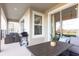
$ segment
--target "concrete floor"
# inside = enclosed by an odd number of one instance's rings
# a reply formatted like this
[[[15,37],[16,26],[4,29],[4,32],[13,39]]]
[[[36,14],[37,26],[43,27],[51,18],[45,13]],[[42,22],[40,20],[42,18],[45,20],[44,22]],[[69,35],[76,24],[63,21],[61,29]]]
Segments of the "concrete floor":
[[[30,56],[31,54],[28,50],[27,48],[23,47],[20,46],[19,43],[6,44],[4,44],[4,40],[2,40],[1,43],[1,49],[0,56]]]

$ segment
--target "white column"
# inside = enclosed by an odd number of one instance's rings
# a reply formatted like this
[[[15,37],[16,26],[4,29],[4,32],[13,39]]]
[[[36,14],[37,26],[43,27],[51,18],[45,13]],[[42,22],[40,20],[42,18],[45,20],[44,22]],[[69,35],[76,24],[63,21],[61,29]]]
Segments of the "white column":
[[[60,10],[60,35],[61,37],[63,32],[62,27],[62,12]]]
[[[79,20],[79,2],[76,10],[77,10],[77,17]],[[79,31],[77,31],[76,35],[79,36]],[[78,30],[79,30],[79,29],[78,28]]]
[[[51,14],[48,14],[48,41],[52,40],[51,39],[51,26],[52,28],[51,23]]]
[[[55,35],[56,31],[56,25],[54,17],[54,15],[50,16],[52,17],[51,21],[52,19],[52,26],[51,31],[54,38],[56,34]]]
[[[1,51],[1,5],[0,7],[0,53]]]
[[[77,11],[78,9],[77,16],[79,19],[79,2],[78,4],[78,8]]]

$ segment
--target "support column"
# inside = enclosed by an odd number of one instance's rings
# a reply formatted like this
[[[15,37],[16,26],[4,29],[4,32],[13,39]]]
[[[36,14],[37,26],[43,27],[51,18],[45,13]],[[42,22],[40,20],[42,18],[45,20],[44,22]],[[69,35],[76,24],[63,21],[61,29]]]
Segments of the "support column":
[[[52,26],[52,29],[51,27],[53,37],[55,37],[56,33],[56,21],[55,23],[54,15],[52,15],[52,24],[51,22]]]
[[[62,12],[60,10],[60,36],[61,38],[63,33],[62,26]]]
[[[51,26],[52,23],[51,18],[51,14],[48,14],[48,41],[52,40],[51,39],[52,29],[52,24]]]
[[[78,4],[78,8],[77,11],[78,9],[77,16],[79,19],[79,2]]]
[[[0,7],[0,53],[1,51],[1,5]]]
[[[76,9],[77,11],[77,17],[79,20],[79,2]],[[79,31],[77,31],[76,35],[79,36]],[[78,30],[79,30],[79,29],[78,28]]]

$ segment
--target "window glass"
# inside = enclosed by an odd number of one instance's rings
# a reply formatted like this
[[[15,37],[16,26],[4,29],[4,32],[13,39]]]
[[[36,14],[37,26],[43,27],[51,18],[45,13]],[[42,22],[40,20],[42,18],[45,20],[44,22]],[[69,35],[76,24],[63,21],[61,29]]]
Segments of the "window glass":
[[[42,34],[42,16],[36,15],[34,15],[34,35],[38,35]]]
[[[65,20],[76,18],[77,18],[77,5],[73,6],[62,11],[62,19]]]
[[[42,26],[35,25],[34,29],[35,27],[35,32],[34,30],[35,34],[36,35],[42,34]]]
[[[24,30],[24,20],[22,20],[21,23],[21,32],[24,32],[25,28]]]
[[[66,20],[62,22],[63,26],[62,24],[63,34],[66,35],[77,35],[79,32],[79,19],[74,19],[70,20]]]
[[[17,22],[8,22],[8,33],[14,32],[18,32],[19,28],[17,27],[19,27],[19,23]]]
[[[63,33],[61,33],[68,36],[73,35],[73,36],[77,34],[79,29],[78,24],[79,26],[79,19],[77,17],[77,5],[73,6],[62,11],[62,29]]]
[[[35,18],[34,23],[37,24],[42,24],[42,16],[35,15]]]

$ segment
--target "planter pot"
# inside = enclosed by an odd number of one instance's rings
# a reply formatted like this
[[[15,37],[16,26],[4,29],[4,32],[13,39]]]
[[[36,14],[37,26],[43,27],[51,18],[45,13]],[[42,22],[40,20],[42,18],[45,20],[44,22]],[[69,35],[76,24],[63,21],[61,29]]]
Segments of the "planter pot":
[[[51,46],[55,47],[56,46],[56,42],[55,41],[51,41],[50,44]]]

